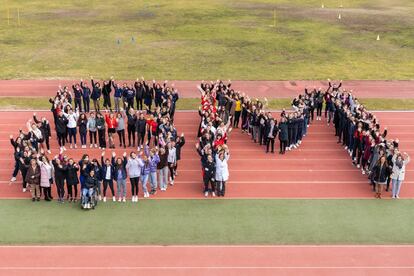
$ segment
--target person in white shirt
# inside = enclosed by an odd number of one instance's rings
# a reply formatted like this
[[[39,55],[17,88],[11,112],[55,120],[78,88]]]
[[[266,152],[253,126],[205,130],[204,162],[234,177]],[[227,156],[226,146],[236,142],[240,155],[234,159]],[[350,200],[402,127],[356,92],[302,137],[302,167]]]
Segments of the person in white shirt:
[[[63,113],[64,115],[68,120],[67,127],[69,138],[70,148],[73,148],[73,143],[74,145],[74,147],[77,148],[76,141],[76,135],[77,123],[79,116],[79,112],[77,109],[74,113],[72,109],[69,109],[68,113]]]
[[[172,141],[167,144],[168,150],[168,155],[167,159],[169,171],[170,171],[170,175],[169,179],[170,181],[170,185],[174,185],[175,171],[176,162],[177,162],[176,158],[176,154],[175,141]]]

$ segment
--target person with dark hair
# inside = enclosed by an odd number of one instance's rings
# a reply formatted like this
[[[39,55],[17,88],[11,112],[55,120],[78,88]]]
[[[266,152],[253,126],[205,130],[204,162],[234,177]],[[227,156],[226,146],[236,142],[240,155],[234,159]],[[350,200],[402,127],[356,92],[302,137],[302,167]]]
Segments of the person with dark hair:
[[[130,108],[129,108],[127,113],[126,111],[127,119],[127,123],[128,141],[128,147],[135,147],[135,127],[137,119],[134,109]]]
[[[144,164],[141,158],[137,156],[136,152],[131,152],[130,154],[130,158],[128,158],[127,162],[126,167],[131,184],[132,198],[132,202],[138,202],[138,194],[139,190],[138,185],[140,177],[142,173],[142,169],[144,166]]]
[[[82,90],[82,96],[84,107],[84,111],[87,113],[91,112],[90,111],[90,103],[91,91],[89,87],[88,88],[88,84],[84,83],[82,79],[81,80],[80,86]]]
[[[69,202],[75,202],[77,201],[78,191],[79,178],[78,177],[79,165],[75,163],[73,159],[71,157],[66,165],[66,181],[69,198]]]
[[[30,160],[30,164],[28,167],[26,177],[26,181],[29,185],[31,190],[32,197],[32,201],[40,201],[40,185],[41,171],[39,166],[37,163],[36,158],[35,160],[34,158]]]
[[[221,149],[217,151],[215,162],[216,166],[215,171],[215,175],[217,194],[219,196],[224,196],[225,194],[226,189],[225,185],[229,178],[228,161],[230,157],[229,151],[227,146],[223,145],[221,151]]]
[[[106,140],[105,135],[106,131],[105,122],[104,116],[100,113],[98,111],[96,121],[96,128],[98,131],[99,149],[105,150],[106,146]]]
[[[40,156],[38,153],[37,158],[37,162],[40,167],[41,174],[40,181],[40,187],[42,188],[45,201],[51,201],[53,198],[51,194],[51,186],[53,183],[53,175],[54,173],[52,161],[51,163],[46,156]]]
[[[96,116],[94,112],[91,112],[89,117],[87,120],[87,130],[89,133],[90,145],[90,147],[91,149],[94,145],[96,149],[98,147],[97,142],[97,129],[96,120]]]
[[[94,106],[95,111],[98,112],[100,111],[100,99],[102,92],[102,90],[99,82],[95,82],[92,76],[91,75],[92,90],[91,99],[93,100]]]
[[[118,202],[126,202],[126,185],[127,173],[126,169],[127,161],[127,157],[126,159],[127,154],[125,151],[123,154],[123,159],[119,158],[115,159],[117,153],[113,152],[112,155],[112,164],[114,175],[114,179],[117,183],[117,190]]]
[[[56,184],[57,191],[58,197],[58,202],[60,203],[64,203],[64,196],[65,194],[64,183],[66,176],[67,172],[67,168],[66,166],[60,158],[56,155],[53,160],[52,163],[54,167],[55,180]]]
[[[77,124],[79,131],[80,138],[81,142],[81,148],[86,148],[87,136],[87,130],[88,120],[85,114],[86,113],[81,113],[78,119]]]
[[[277,122],[274,118],[270,118],[266,124],[265,131],[264,130],[266,141],[266,153],[270,152],[269,151],[269,145],[271,148],[271,153],[274,153],[274,145],[275,139],[278,133],[279,129],[277,123]]]
[[[379,199],[381,199],[381,197],[384,185],[386,185],[387,181],[388,170],[389,170],[388,164],[385,156],[381,156],[376,165],[373,172],[374,174],[374,179],[376,186],[376,193],[375,197]]]
[[[113,77],[110,77],[112,78],[108,81],[105,80],[103,83],[102,90],[103,100],[104,100],[103,104],[104,108],[109,109],[111,109],[111,97],[110,97],[112,90],[112,85]]]
[[[410,161],[410,157],[409,156],[405,151],[403,155],[402,155],[397,149],[394,154],[392,158],[392,162],[393,162],[391,178],[392,180],[392,198],[397,199],[399,199],[399,196],[402,184],[405,178],[406,166]]]
[[[115,167],[113,165],[115,161],[114,158],[116,156],[113,156],[112,161],[108,158],[105,159],[105,161],[104,161],[105,151],[103,151],[101,155],[101,176],[103,183],[103,194],[102,192],[103,197],[103,201],[106,202],[107,200],[106,196],[106,192],[109,185],[112,195],[112,199],[114,202],[116,201],[114,189],[113,181],[116,177]]]

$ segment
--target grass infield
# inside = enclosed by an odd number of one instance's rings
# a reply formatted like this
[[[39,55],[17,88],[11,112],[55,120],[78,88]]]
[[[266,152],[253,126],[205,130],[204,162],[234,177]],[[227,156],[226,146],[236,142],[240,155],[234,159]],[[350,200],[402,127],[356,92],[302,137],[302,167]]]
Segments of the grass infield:
[[[3,79],[76,78],[92,75],[101,80],[115,74],[120,79],[134,79],[142,75],[150,79],[196,80],[202,75],[206,79],[272,80],[313,79],[412,79],[414,68],[414,6],[413,0],[350,0],[346,1],[330,0],[163,0],[156,1],[140,0],[133,1],[121,0],[91,1],[69,0],[28,0],[24,1],[2,1],[0,8],[0,54],[1,58],[0,75]]]
[[[26,97],[0,97],[0,110],[50,110],[50,105],[48,101],[48,97],[38,97],[34,98]],[[361,103],[367,106],[369,110],[414,110],[414,99],[358,99]],[[177,110],[197,110],[200,104],[200,98],[181,98],[177,103]],[[272,110],[278,110],[291,107],[291,99],[270,99],[268,108]]]
[[[189,244],[253,244],[257,245],[278,244],[414,244],[414,212],[414,200],[304,200],[189,200],[143,200],[136,204],[129,202],[123,204],[110,202],[99,204],[96,210],[85,211],[80,209],[79,204],[68,204],[60,205],[56,202],[45,202],[33,203],[29,200],[0,200],[0,216],[3,222],[0,228],[1,244],[154,244],[158,245]]]

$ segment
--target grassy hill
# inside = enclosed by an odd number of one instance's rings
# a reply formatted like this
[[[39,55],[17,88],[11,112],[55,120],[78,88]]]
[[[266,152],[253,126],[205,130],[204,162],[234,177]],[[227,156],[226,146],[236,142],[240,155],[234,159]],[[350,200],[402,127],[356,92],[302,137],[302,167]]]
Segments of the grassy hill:
[[[340,7],[341,0],[188,0],[136,1],[122,0],[92,1],[74,0],[2,0],[0,7],[0,53],[2,64],[0,68],[0,78],[77,78],[91,75],[101,78],[114,75],[119,79],[130,79],[142,75],[148,78],[167,79],[212,79],[221,78],[259,80],[300,79],[325,79],[329,77],[337,79],[414,79],[414,0],[348,0]],[[320,8],[323,1],[325,8]],[[380,41],[375,40],[380,34]]]

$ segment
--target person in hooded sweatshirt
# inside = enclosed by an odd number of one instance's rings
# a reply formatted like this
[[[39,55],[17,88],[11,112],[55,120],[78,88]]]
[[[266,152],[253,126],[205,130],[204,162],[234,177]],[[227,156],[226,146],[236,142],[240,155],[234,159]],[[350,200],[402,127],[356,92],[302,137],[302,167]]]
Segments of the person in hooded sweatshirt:
[[[142,169],[144,165],[143,161],[140,157],[139,158],[135,152],[131,152],[130,155],[130,159],[129,157],[127,161],[126,168],[128,173],[128,177],[130,178],[132,197],[132,202],[138,202],[138,194],[139,190],[138,186],[140,177],[141,177]]]

